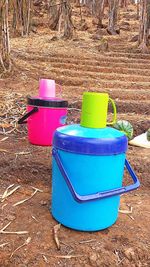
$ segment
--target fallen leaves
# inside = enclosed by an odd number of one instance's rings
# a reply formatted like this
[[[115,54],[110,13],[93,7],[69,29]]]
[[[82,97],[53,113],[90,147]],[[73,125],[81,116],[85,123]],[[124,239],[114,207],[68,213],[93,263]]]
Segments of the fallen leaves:
[[[22,94],[12,92],[1,96],[3,101],[2,102],[0,108],[0,112],[1,120],[0,127],[2,130],[0,133],[4,135],[10,134],[13,132],[19,132],[18,127],[18,120],[26,110],[26,106],[25,99]],[[22,132],[24,131],[23,129]],[[4,140],[6,140],[5,138]]]
[[[134,207],[129,207],[129,210],[123,210],[119,209],[119,212],[125,214],[132,214],[133,208]]]
[[[8,137],[5,137],[1,139],[0,142],[2,142],[8,139]]]
[[[7,153],[10,151],[4,149],[0,149],[0,152]]]
[[[66,255],[57,255],[53,254],[55,255],[47,255],[48,257],[52,257],[62,259],[70,259],[75,258],[88,257],[86,255],[78,254],[74,255],[72,254],[68,255],[70,254]],[[49,262],[45,255],[43,253],[42,256],[43,257],[46,262],[47,260],[47,264]]]
[[[0,230],[0,234],[14,234],[21,235],[26,234],[29,232],[27,231],[5,231],[12,222],[10,222]]]
[[[17,157],[20,155],[29,155],[33,153],[30,151],[22,151],[14,153],[5,149],[1,149],[0,147],[0,152],[5,153],[13,154]]]
[[[31,196],[20,201],[14,204],[13,205],[13,206],[17,206],[20,205],[29,200],[38,192],[43,192],[43,191],[37,188],[33,187],[31,187],[35,190],[34,191],[31,195]]]
[[[35,218],[36,217],[32,215],[31,217],[37,222],[39,221]]]
[[[11,189],[14,185],[15,184],[11,184],[11,185],[6,188],[8,189],[6,189],[1,197],[1,202],[3,202],[17,190],[21,187],[20,185],[16,186],[16,187],[9,191],[9,189]]]
[[[0,244],[0,248],[2,248],[10,243],[7,243],[9,242]]]
[[[8,197],[15,193],[20,187],[21,189],[21,186],[19,185],[15,187],[14,186],[14,184],[12,184],[8,186],[2,195],[0,195],[0,199],[1,199],[0,201],[1,203],[5,201]],[[31,194],[31,196],[20,201],[14,204],[13,205],[13,206],[17,206],[20,205],[29,200],[38,192],[42,192],[44,191],[38,188],[33,187],[31,188],[35,191]],[[12,190],[9,189],[13,188]],[[4,204],[3,207],[5,206]]]
[[[58,236],[59,231],[61,226],[61,224],[58,224],[54,226],[53,230],[54,236],[54,240],[56,244],[58,250],[60,250],[60,242]]]
[[[22,152],[18,152],[14,154],[18,156],[19,155],[28,155],[32,153],[29,151],[20,151]]]
[[[119,209],[119,212],[123,214],[127,214],[128,216],[129,217],[133,220],[135,220],[133,216],[131,216],[131,215],[133,211],[133,207],[131,206],[129,206],[129,210],[123,210]]]
[[[125,258],[124,257],[122,258],[121,259],[120,252],[119,250],[115,250],[114,253],[116,255],[117,259],[117,265],[119,265],[123,262]]]
[[[0,195],[1,201],[0,200],[1,204],[3,202],[10,196],[16,192],[21,186],[19,185],[15,187],[14,188],[14,184],[10,184],[12,185],[9,185],[1,196]],[[29,232],[27,231],[6,231],[6,230],[10,225],[13,222],[11,222],[7,223],[0,231],[0,234],[14,234],[21,235],[26,234]],[[37,188],[33,187],[31,188],[35,191],[31,194],[31,196],[18,202],[13,205],[13,206],[17,206],[27,201],[33,197],[37,192],[43,192],[43,191]],[[27,239],[25,243],[22,245],[21,246],[21,247],[28,243],[29,241],[29,239]],[[3,210],[5,208],[3,207],[7,205],[8,204],[4,204],[1,209]],[[11,189],[12,188],[14,189]],[[34,219],[34,216],[33,217]]]
[[[31,237],[28,237],[23,244],[16,248],[11,254],[10,258],[12,258],[12,257],[15,253],[17,251],[23,247],[27,245],[31,242]]]
[[[51,255],[49,256],[54,257],[64,259],[79,258],[84,256],[84,257],[87,255]]]
[[[45,262],[48,263],[49,263],[49,262],[46,256],[43,254],[42,256]]]
[[[79,242],[79,244],[82,244],[94,242],[97,240],[95,239],[92,239],[88,240],[84,240]]]

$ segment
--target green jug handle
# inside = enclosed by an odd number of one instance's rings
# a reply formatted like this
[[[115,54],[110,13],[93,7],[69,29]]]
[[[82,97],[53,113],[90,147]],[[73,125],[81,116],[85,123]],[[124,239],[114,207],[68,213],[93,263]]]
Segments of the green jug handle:
[[[117,119],[117,115],[116,106],[114,100],[109,97],[109,101],[111,102],[113,109],[114,113],[113,117],[113,121],[111,122],[107,122],[107,125],[111,125],[115,124]]]

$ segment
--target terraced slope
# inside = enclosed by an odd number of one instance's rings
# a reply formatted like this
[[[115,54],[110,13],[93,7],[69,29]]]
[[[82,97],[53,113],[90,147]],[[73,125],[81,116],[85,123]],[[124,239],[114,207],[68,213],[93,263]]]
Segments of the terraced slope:
[[[131,44],[128,42],[128,52],[126,48],[126,33],[122,33],[122,35],[109,38],[110,47],[109,51],[101,53],[97,51],[97,45],[91,41],[90,35],[85,37],[85,41],[79,39],[77,42],[71,41],[61,41],[53,42],[50,37],[46,35],[43,37],[32,37],[32,43],[30,38],[24,40],[24,45],[22,48],[19,42],[13,41],[13,54],[19,71],[18,75],[22,74],[24,78],[25,90],[22,88],[25,94],[29,93],[33,95],[37,93],[38,82],[39,78],[44,77],[55,79],[57,83],[63,85],[63,97],[68,99],[70,108],[68,122],[72,121],[76,122],[80,122],[80,111],[83,92],[89,90],[101,92],[108,92],[115,101],[117,106],[118,118],[128,120],[134,125],[134,135],[139,134],[147,130],[150,125],[150,54],[140,54],[133,49],[129,52]],[[142,165],[143,166],[147,165],[149,160],[144,158],[141,154],[149,153],[145,150],[141,150],[144,152],[140,152],[140,159],[136,162],[140,170]],[[116,46],[120,42],[122,43],[121,48]],[[131,32],[128,38],[129,40],[134,33]],[[29,89],[25,86],[28,82]],[[145,180],[146,185],[149,182]],[[16,90],[20,91],[20,87]],[[32,92],[30,88],[34,88]],[[137,147],[135,151],[139,151]]]
[[[23,51],[18,53],[14,49],[14,56],[17,56],[18,65],[24,66],[23,71],[30,77],[37,80],[41,77],[45,77],[54,79],[63,86],[63,95],[68,98],[71,107],[81,108],[82,93],[85,91],[90,90],[102,92],[108,92],[111,96],[116,101],[118,113],[118,118],[123,118],[132,122],[135,128],[139,128],[139,131],[134,133],[140,133],[148,128],[150,109],[150,55],[141,55],[137,53],[110,52],[97,55],[93,48],[87,53],[86,49],[82,54],[80,46],[74,47],[74,51],[69,51],[69,44],[66,44],[61,41],[57,43],[58,47],[56,52],[53,47],[56,43],[50,43],[46,53],[44,52],[34,52],[28,49],[28,51]],[[62,49],[62,45],[66,45],[65,49]],[[28,71],[26,68],[26,63],[27,65]],[[85,52],[84,56],[81,55]]]

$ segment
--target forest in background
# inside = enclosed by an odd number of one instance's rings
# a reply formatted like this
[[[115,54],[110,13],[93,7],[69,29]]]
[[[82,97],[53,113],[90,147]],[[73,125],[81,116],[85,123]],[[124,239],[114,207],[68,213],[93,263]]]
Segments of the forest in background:
[[[73,38],[75,31],[79,29],[74,23],[72,17],[72,10],[74,6],[79,8],[81,20],[81,25],[84,31],[88,28],[85,18],[82,18],[82,8],[86,8],[89,13],[97,25],[97,28],[102,28],[106,27],[108,34],[113,35],[120,34],[120,29],[118,23],[119,10],[124,9],[128,10],[128,5],[132,3],[132,4],[136,5],[137,11],[137,20],[139,20],[139,33],[137,39],[137,46],[140,52],[149,53],[150,20],[150,0],[141,0],[136,3],[132,0],[74,0],[48,0],[44,1],[38,0],[2,0],[0,4],[0,62],[1,72],[10,71],[12,65],[10,45],[10,39],[17,36],[24,37],[29,35],[31,31],[35,31],[34,22],[33,18],[36,16],[37,20],[42,15],[40,14],[45,13],[47,17],[47,26],[48,28],[57,32],[57,38],[69,39]],[[102,24],[104,16],[107,17],[107,25]]]

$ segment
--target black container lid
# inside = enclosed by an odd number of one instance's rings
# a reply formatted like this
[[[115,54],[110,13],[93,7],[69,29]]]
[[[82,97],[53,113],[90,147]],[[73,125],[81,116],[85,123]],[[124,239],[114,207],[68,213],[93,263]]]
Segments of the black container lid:
[[[50,108],[63,108],[68,107],[68,101],[58,98],[46,98],[32,97],[28,96],[27,99],[27,104],[33,106],[49,107]]]

